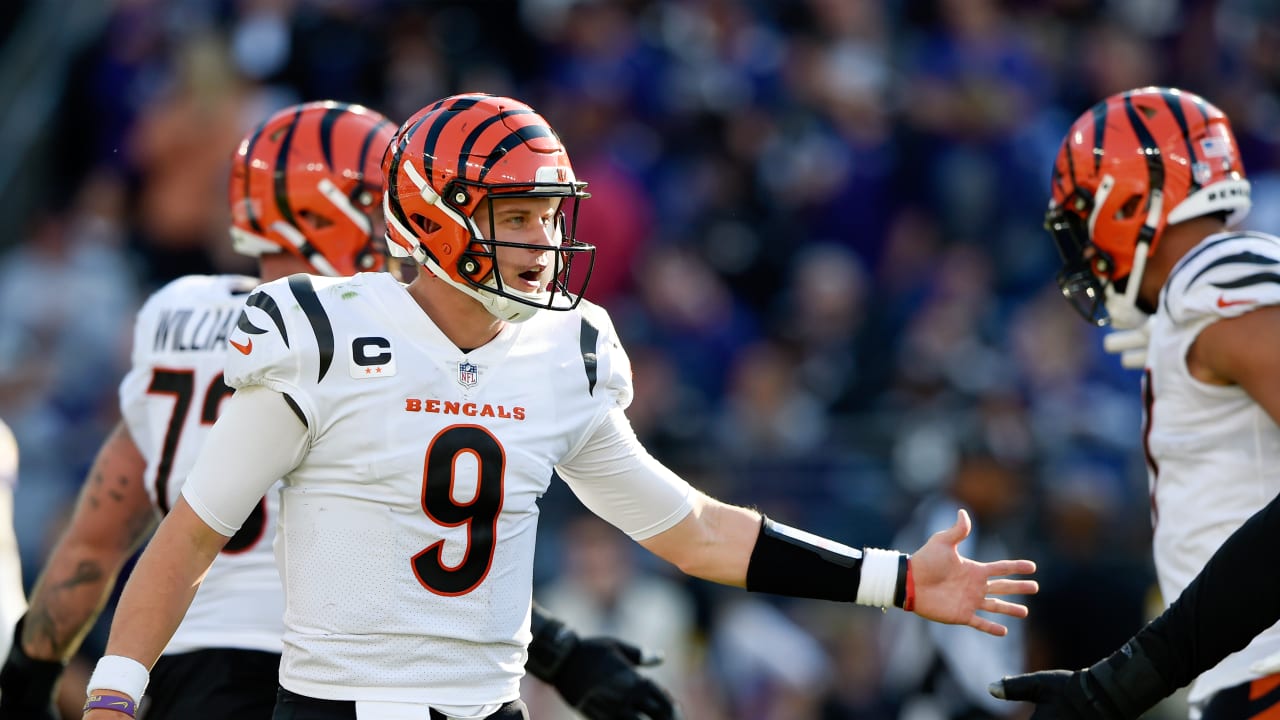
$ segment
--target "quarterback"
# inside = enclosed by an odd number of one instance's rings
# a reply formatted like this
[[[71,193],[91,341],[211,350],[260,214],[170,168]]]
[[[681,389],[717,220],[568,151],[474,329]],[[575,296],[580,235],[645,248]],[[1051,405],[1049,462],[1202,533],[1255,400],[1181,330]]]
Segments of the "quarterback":
[[[0,676],[0,718],[22,720],[50,717],[50,697],[65,660],[75,651],[100,610],[122,566],[161,514],[171,511],[210,429],[232,391],[224,381],[225,352],[246,298],[261,280],[237,275],[180,277],[152,295],[136,317],[132,367],[119,388],[123,421],[101,448],[72,520],[45,567]],[[234,249],[258,258],[262,281],[299,272],[345,275],[382,266],[384,254],[377,245],[382,185],[381,156],[396,127],[382,115],[359,106],[322,102],[290,107],[275,114],[244,139],[237,152],[229,185]],[[249,720],[270,718],[275,704],[285,601],[272,548],[280,509],[277,483],[251,506],[239,529],[219,551],[190,607],[153,668],[146,716],[152,720]],[[651,718],[671,718],[671,702],[663,690],[633,670],[628,648],[608,638],[578,639],[557,620],[537,614],[539,630],[530,671],[555,685],[572,705],[596,704],[602,694],[613,703],[585,713],[591,720],[637,720],[642,710]]]
[[[623,414],[632,396],[630,365],[606,311],[582,299],[596,249],[575,237],[577,205],[588,196],[554,130],[528,106],[508,98],[470,93],[433,102],[402,124],[383,156],[384,215],[391,254],[413,259],[422,269],[407,287],[388,273],[361,273],[346,279],[297,274],[268,283],[250,294],[229,338],[224,381],[236,391],[212,429],[180,494],[125,587],[105,655],[93,673],[86,719],[110,720],[144,693],[149,668],[172,635],[211,561],[241,529],[265,491],[281,477],[277,554],[286,591],[284,648],[275,718],[433,718],[513,720],[527,716],[517,694],[529,645],[533,554],[540,498],[556,472],[586,506],[651,551],[693,576],[754,591],[910,609],[925,617],[999,635],[1007,629],[977,611],[1023,617],[1026,607],[994,596],[1035,592],[1034,580],[999,577],[1035,571],[1029,560],[974,563],[955,550],[971,528],[965,513],[912,556],[885,550],[850,548],[717,501],[697,491],[646,453]]]
[[[1051,199],[1046,223],[1065,262],[1058,279],[1063,292],[1089,321],[1119,327],[1130,339],[1127,361],[1143,360],[1144,444],[1147,458],[1155,564],[1162,594],[1168,603],[1179,596],[1223,542],[1280,492],[1280,303],[1280,239],[1267,234],[1229,230],[1250,209],[1250,189],[1227,116],[1196,94],[1172,88],[1149,87],[1112,95],[1081,115],[1068,131],[1053,169]],[[1201,673],[1189,690],[1193,714],[1205,720],[1220,720],[1272,716],[1280,711],[1280,626],[1261,631],[1251,644]],[[1010,699],[1035,699],[1021,694],[1016,681]]]

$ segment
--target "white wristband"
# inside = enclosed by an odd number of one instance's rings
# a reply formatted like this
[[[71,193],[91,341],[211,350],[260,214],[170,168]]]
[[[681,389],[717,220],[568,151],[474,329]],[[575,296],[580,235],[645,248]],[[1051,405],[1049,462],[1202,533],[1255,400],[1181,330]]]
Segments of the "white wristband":
[[[893,606],[898,576],[900,552],[871,548],[864,548],[858,590],[855,602],[858,604],[885,608]]]
[[[106,655],[99,660],[89,680],[86,691],[101,690],[111,690],[128,695],[136,703],[140,702],[149,680],[148,670],[139,662],[131,658],[115,655]]]

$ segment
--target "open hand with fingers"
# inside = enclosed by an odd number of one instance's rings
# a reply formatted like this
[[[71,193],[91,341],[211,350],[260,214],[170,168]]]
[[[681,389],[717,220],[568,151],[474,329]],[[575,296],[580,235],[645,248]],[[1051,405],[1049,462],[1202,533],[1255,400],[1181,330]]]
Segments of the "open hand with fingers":
[[[1020,618],[1026,617],[1029,611],[1025,605],[1004,600],[994,596],[1035,594],[1039,589],[1035,580],[1006,578],[1001,576],[1035,573],[1036,566],[1031,560],[1005,560],[983,563],[966,558],[959,553],[958,546],[971,532],[972,524],[967,511],[959,510],[955,525],[934,534],[910,559],[914,588],[914,605],[910,608],[921,617],[941,623],[966,625],[998,637],[1007,634],[1007,627],[977,613],[982,611]]]

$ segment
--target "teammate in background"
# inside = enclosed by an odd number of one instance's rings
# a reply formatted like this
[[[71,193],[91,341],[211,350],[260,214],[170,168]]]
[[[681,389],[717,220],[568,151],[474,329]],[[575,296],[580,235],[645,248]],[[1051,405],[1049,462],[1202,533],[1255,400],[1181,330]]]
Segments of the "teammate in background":
[[[1199,96],[1178,89],[1150,87],[1112,95],[1081,115],[1069,129],[1053,168],[1051,200],[1046,222],[1065,263],[1058,280],[1064,294],[1089,321],[1147,335],[1143,389],[1155,566],[1164,598],[1177,598],[1227,537],[1280,491],[1280,384],[1280,239],[1260,233],[1228,231],[1250,208],[1250,191],[1227,116]],[[1224,720],[1280,713],[1280,627],[1270,627],[1246,648],[1201,674],[1190,690],[1189,702],[1204,720]]]
[[[425,107],[403,124],[384,156],[384,213],[391,253],[414,258],[425,269],[406,287],[384,272],[333,280],[300,274],[264,285],[252,294],[230,340],[225,380],[237,389],[209,436],[187,482],[124,589],[107,648],[90,681],[87,720],[111,720],[143,694],[149,668],[179,622],[205,571],[275,479],[284,477],[279,544],[286,594],[286,631],[276,718],[435,718],[511,720],[527,716],[518,696],[529,631],[537,502],[557,470],[585,505],[658,555],[695,577],[762,592],[911,608],[924,617],[1002,635],[1006,629],[977,610],[1022,617],[1027,609],[993,595],[1034,592],[1035,581],[995,577],[1035,571],[1031,561],[972,562],[955,550],[971,528],[965,512],[911,557],[884,550],[857,551],[713,500],[660,465],[640,446],[623,413],[632,394],[629,364],[605,310],[582,300],[596,248],[574,237],[578,202],[587,196],[557,136],[544,119],[516,100],[478,94],[449,97]]]
[[[1280,497],[1264,507],[1226,540],[1187,588],[1166,610],[1115,652],[1088,668],[1076,671],[1052,670],[1007,677],[990,684],[990,693],[999,698],[1037,703],[1031,720],[1133,720],[1230,654],[1246,646],[1254,636],[1280,620],[1280,574],[1270,571],[1275,548],[1280,546]],[[1254,699],[1245,716],[1263,719],[1275,716],[1265,712],[1277,690],[1274,686]]]
[[[16,624],[26,608],[19,551],[13,523],[14,503],[14,490],[18,477],[19,453],[16,439],[8,426],[0,419],[0,651],[8,652],[10,629]]]
[[[119,387],[123,419],[99,452],[70,524],[45,567],[0,677],[0,718],[27,719],[50,716],[50,696],[65,661],[75,652],[105,602],[123,564],[162,514],[170,511],[224,400],[232,393],[223,380],[227,343],[246,299],[260,278],[223,275],[183,277],[158,290],[142,308],[136,321],[132,368]],[[261,281],[305,271],[334,276],[381,268],[384,253],[373,241],[380,237],[381,157],[396,128],[385,117],[362,107],[324,101],[283,109],[245,138],[238,149],[229,186],[235,250],[258,258]],[[273,486],[251,509],[239,533],[222,548],[184,619],[154,666],[147,719],[269,719],[275,703],[285,603],[272,547],[279,515],[278,490]],[[672,717],[672,703],[663,691],[634,670],[640,653],[609,638],[579,639],[555,619],[539,615],[541,653],[530,669],[538,677],[551,680],[574,705],[608,699],[607,708],[586,713],[595,720],[638,720],[642,711],[655,719]]]

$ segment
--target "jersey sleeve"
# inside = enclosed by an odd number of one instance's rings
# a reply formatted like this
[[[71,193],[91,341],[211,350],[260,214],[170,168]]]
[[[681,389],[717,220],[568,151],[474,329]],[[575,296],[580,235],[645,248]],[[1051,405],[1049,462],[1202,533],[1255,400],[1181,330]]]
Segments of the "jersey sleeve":
[[[300,407],[310,425],[315,416],[310,390],[319,380],[326,349],[316,325],[329,328],[327,318],[315,298],[309,277],[296,275],[262,285],[247,297],[235,327],[228,338],[224,374],[225,384],[236,390],[253,386],[261,386],[289,396]],[[332,330],[328,334],[327,356],[332,359]],[[304,306],[295,293],[302,292],[309,302]]]
[[[180,492],[200,518],[215,531],[229,537],[235,534],[271,485],[294,469],[301,461],[309,445],[307,430],[277,392],[258,386],[249,386],[229,399],[202,446],[199,456]]]
[[[574,456],[557,466],[558,474],[587,508],[636,540],[643,540],[667,530],[688,515],[692,508],[691,500],[694,489],[684,480],[653,458],[641,444],[620,407],[609,412],[583,447]]]
[[[1238,316],[1255,309],[1280,303],[1280,240],[1257,234],[1233,234],[1211,237],[1190,251],[1183,262],[1175,268],[1166,284],[1164,298],[1170,318],[1178,325],[1190,325]]]

